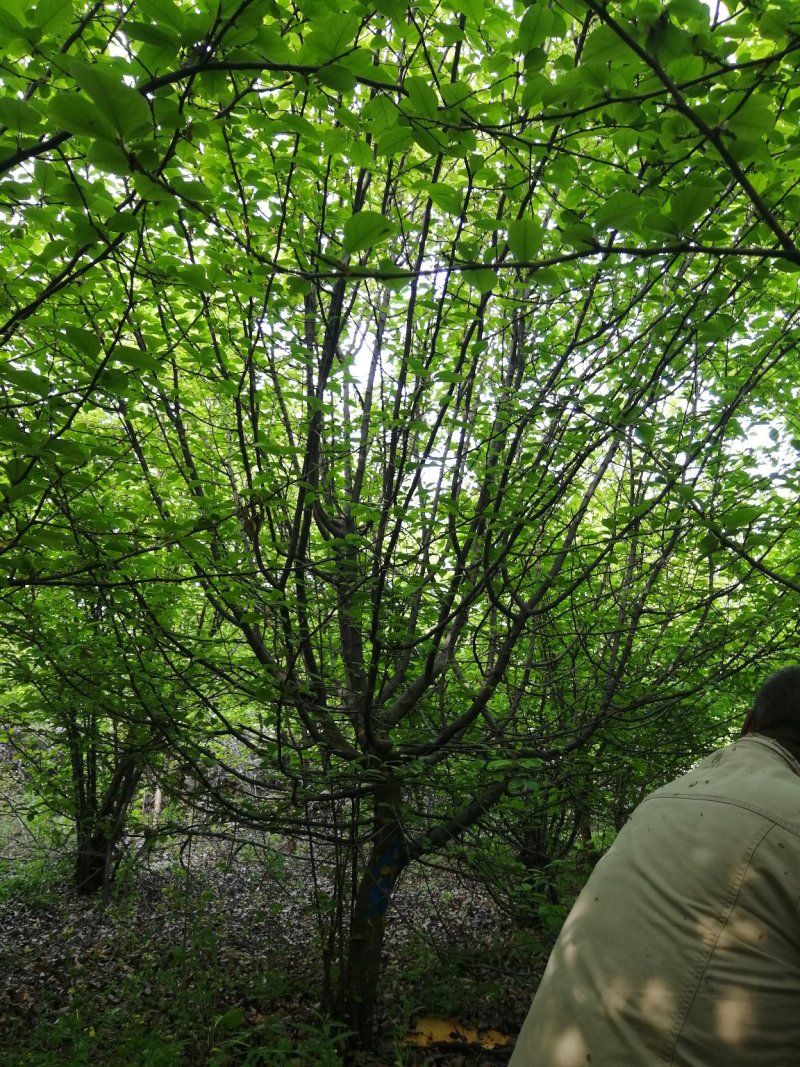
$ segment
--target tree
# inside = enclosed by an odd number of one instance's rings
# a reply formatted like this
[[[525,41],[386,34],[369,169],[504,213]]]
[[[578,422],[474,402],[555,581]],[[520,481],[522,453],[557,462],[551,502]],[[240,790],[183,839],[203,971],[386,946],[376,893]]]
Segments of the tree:
[[[714,12],[697,0],[606,5],[580,0],[515,8],[462,0],[378,6],[137,0],[126,9],[1,1],[0,16],[12,45],[2,70],[0,196],[6,208],[3,438],[7,451],[2,557],[10,603],[32,586],[101,589],[146,611],[154,642],[175,680],[200,669],[241,706],[233,717],[212,699],[209,712],[287,782],[287,815],[298,796],[348,808],[350,827],[340,854],[352,873],[330,1001],[361,1035],[369,1033],[387,907],[404,866],[455,839],[511,793],[524,803],[542,771],[581,753],[588,760],[653,722],[707,709],[709,689],[777,652],[793,630],[795,473],[787,456],[797,340],[794,55],[800,44],[791,13],[780,6]],[[83,520],[92,555],[78,559],[58,539],[72,500],[98,481],[120,502],[119,519]],[[159,584],[202,594],[215,631],[199,642],[196,616],[148,606],[147,590]],[[771,457],[749,442],[767,412],[775,437]],[[254,819],[257,805],[230,795]]]
[[[18,758],[24,762],[29,787],[42,807],[73,825],[75,841],[74,881],[77,892],[88,895],[111,884],[116,867],[116,851],[126,830],[132,805],[145,770],[158,768],[166,751],[179,759],[184,770],[193,768],[206,740],[201,707],[187,697],[186,686],[192,682],[191,671],[176,679],[152,644],[146,626],[132,626],[130,597],[123,591],[44,589],[28,590],[17,596],[0,624],[2,675],[13,686],[2,698],[2,721]],[[190,756],[186,756],[186,730],[191,729]]]

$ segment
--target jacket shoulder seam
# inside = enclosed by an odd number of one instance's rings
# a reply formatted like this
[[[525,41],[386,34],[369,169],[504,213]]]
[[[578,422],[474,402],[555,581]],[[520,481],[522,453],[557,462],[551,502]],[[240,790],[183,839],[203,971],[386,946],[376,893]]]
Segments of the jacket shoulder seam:
[[[780,826],[795,837],[800,838],[800,788],[798,792],[798,821],[794,823],[787,821],[774,812],[754,804],[730,797],[705,793],[692,793],[681,791],[666,791],[662,789],[643,800],[642,805],[651,801],[666,800],[686,800],[701,803],[709,802],[724,804],[751,812],[765,819],[774,825]]]

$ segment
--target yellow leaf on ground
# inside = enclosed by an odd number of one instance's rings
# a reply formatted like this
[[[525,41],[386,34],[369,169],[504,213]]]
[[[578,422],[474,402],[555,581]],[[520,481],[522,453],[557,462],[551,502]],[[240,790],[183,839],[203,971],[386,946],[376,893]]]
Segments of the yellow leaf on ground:
[[[509,1038],[495,1029],[480,1030],[455,1018],[418,1017],[403,1039],[405,1044],[423,1046],[438,1044],[469,1045],[489,1049],[506,1046],[509,1042]]]

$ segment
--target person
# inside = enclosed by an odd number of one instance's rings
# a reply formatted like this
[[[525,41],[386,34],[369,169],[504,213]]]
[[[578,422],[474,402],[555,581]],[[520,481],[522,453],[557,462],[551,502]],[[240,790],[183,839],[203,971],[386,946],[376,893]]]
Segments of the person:
[[[512,1054],[508,1067],[799,1067],[800,1050],[800,666],[790,666],[771,675],[759,689],[739,740],[709,756],[686,774],[649,795],[635,811],[611,848],[596,866],[564,924]]]

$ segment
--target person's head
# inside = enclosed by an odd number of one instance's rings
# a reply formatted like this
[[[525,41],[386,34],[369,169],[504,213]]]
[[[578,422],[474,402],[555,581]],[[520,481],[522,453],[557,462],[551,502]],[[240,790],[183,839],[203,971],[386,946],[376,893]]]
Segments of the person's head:
[[[749,731],[777,738],[786,738],[800,743],[800,665],[782,668],[770,675],[758,690],[748,719]]]

